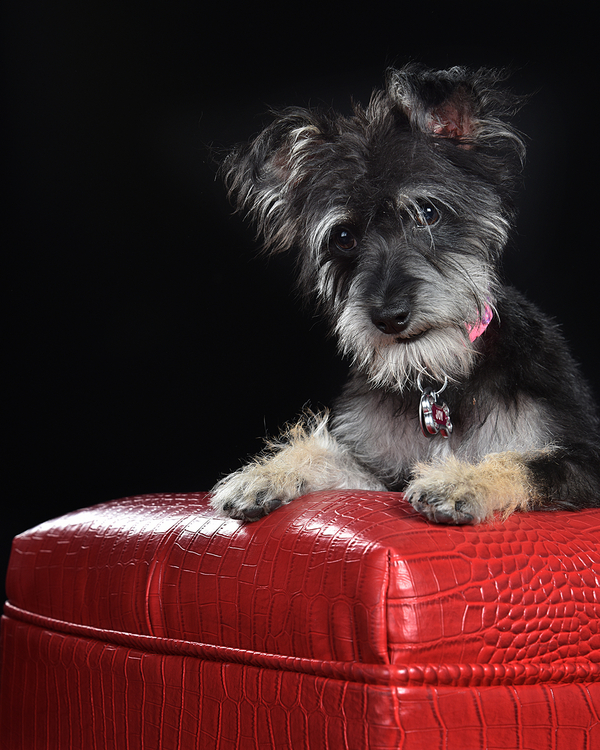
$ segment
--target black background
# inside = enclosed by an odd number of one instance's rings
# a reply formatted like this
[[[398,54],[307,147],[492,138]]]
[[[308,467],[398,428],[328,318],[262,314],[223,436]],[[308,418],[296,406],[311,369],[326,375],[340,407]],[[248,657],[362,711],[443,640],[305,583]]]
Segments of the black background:
[[[429,5],[412,10],[405,3],[360,5],[254,5],[252,10],[207,9],[208,4],[92,2],[4,4],[3,233],[7,311],[4,352],[7,460],[3,501],[0,569],[5,570],[12,536],[44,520],[76,508],[134,493],[203,490],[261,446],[260,438],[294,417],[308,401],[315,407],[331,402],[346,371],[321,323],[300,308],[291,289],[291,261],[257,259],[252,232],[231,210],[215,172],[210,150],[231,145],[259,131],[269,106],[327,104],[348,111],[351,97],[366,104],[372,89],[381,85],[386,67],[418,59],[428,65],[513,66],[512,86],[520,93],[537,92],[516,122],[531,139],[515,246],[507,252],[506,275],[561,322],[577,357],[597,390],[595,230],[597,66],[587,57],[587,20],[552,11],[511,13],[510,5],[496,18],[486,6]],[[469,8],[486,8],[482,18],[470,16]]]

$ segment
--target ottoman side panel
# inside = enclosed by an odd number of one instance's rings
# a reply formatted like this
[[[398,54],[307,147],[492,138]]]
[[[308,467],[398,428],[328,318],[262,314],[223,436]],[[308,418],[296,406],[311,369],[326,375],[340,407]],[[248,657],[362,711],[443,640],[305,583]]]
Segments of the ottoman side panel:
[[[259,748],[313,748],[317,750],[416,750],[443,747],[447,750],[480,750],[487,747],[507,748],[534,747],[538,750],[582,750],[600,746],[600,683],[465,687],[376,685],[253,666],[144,651],[51,631],[5,617],[2,623],[2,675],[0,697],[0,734],[4,750],[162,750],[251,750]]]

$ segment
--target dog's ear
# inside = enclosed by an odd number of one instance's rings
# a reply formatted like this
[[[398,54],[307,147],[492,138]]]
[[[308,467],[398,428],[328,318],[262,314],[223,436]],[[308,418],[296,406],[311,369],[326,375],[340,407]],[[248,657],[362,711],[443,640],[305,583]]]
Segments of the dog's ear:
[[[400,70],[388,71],[387,90],[391,97],[400,107],[409,120],[413,128],[440,138],[451,139],[466,146],[476,133],[477,116],[476,94],[473,90],[465,70],[458,68],[453,68],[448,71],[432,71],[416,65],[410,65]]]
[[[292,108],[275,114],[275,120],[252,141],[231,153],[224,163],[222,169],[229,191],[239,210],[243,211],[254,221],[268,251],[275,252],[289,249],[296,242],[295,231],[300,208],[297,195],[299,186],[308,180],[315,170],[323,145],[327,139],[327,118],[314,111],[301,108]]]
[[[517,145],[516,133],[504,120],[519,109],[524,100],[504,90],[498,84],[507,76],[501,71],[483,70],[471,71],[460,66],[440,71],[433,71],[412,63],[400,70],[388,70],[387,93],[408,118],[413,128],[442,139],[448,139],[465,148],[469,148],[479,140],[489,142],[490,135],[495,135],[497,141],[502,138],[510,138],[513,146]]]
[[[467,143],[473,136],[475,131],[475,120],[470,102],[458,92],[454,97],[431,109],[427,114],[426,127],[433,135],[443,138],[448,138]]]

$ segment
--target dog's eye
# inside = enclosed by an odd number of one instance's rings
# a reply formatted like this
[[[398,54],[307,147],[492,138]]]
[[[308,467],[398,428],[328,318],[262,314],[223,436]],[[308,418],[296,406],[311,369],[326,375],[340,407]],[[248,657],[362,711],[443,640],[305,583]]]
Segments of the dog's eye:
[[[415,219],[419,227],[431,227],[438,223],[441,217],[439,212],[435,206],[428,202],[424,202],[419,204],[415,215]]]
[[[330,247],[346,253],[353,251],[357,246],[358,242],[354,234],[346,227],[338,227],[332,233],[330,241]]]

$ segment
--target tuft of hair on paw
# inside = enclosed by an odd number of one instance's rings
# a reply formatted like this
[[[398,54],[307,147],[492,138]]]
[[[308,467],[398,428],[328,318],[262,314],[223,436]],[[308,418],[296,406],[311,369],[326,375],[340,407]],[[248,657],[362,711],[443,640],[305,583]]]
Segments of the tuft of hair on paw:
[[[381,490],[385,489],[383,483],[374,475],[358,463],[347,446],[337,441],[328,428],[330,412],[326,410],[316,413],[309,409],[305,409],[301,417],[296,423],[289,425],[278,439],[267,441],[265,451],[256,460],[256,465],[261,471],[271,474],[280,483],[283,479],[285,485],[295,482],[299,494],[325,489],[352,489]]]
[[[435,499],[435,503],[446,505],[451,509],[460,506],[474,518],[475,522],[490,520],[497,514],[503,521],[514,512],[530,510],[535,504],[535,492],[531,474],[527,467],[527,455],[514,451],[487,454],[478,464],[462,461],[453,456],[430,463],[421,463],[416,465],[407,493],[407,498],[427,502],[427,498]]]
[[[288,423],[284,427],[280,436],[276,439],[268,438],[265,441],[265,449],[269,452],[277,450],[289,444],[295,444],[307,441],[316,435],[321,435],[326,434],[330,415],[329,408],[319,412],[314,412],[310,407],[305,407],[297,421]]]
[[[339,451],[334,438],[329,434],[328,425],[330,414],[329,409],[316,413],[306,407],[297,422],[288,424],[277,438],[265,440],[265,450],[256,459],[256,463],[279,477],[295,475],[302,478],[298,482],[299,491],[304,488],[308,491],[313,487],[321,485],[325,480],[320,478],[321,474],[326,475],[330,470],[329,466],[333,455]]]

